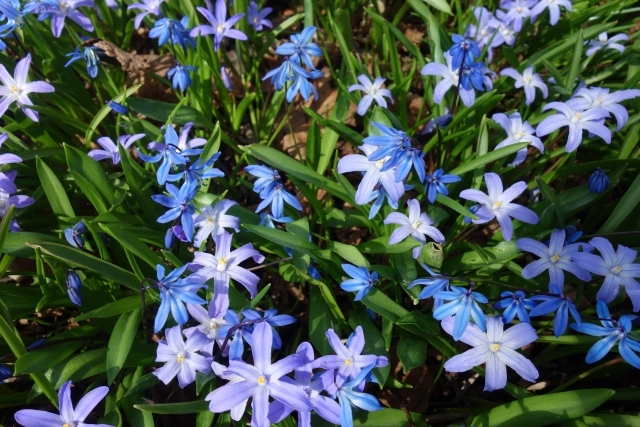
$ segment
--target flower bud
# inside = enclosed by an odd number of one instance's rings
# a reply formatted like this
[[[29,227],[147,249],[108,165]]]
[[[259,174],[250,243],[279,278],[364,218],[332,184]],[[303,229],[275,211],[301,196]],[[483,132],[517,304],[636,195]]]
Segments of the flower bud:
[[[74,304],[78,306],[82,306],[82,302],[81,291],[82,283],[80,278],[76,272],[72,269],[69,269],[67,273],[67,291],[70,301]]]

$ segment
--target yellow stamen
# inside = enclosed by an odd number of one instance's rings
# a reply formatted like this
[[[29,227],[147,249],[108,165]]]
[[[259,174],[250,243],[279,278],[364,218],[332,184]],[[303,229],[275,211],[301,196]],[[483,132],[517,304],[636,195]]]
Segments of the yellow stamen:
[[[263,386],[268,382],[264,376],[260,376],[257,381],[258,385]]]
[[[490,350],[494,352],[496,352],[500,349],[501,345],[498,343],[494,343],[490,344]]]

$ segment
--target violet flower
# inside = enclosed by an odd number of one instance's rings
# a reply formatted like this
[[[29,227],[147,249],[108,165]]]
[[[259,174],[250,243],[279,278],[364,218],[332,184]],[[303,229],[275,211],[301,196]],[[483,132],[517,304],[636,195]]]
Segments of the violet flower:
[[[610,38],[606,32],[599,33],[598,39],[590,40],[588,43],[588,48],[586,52],[586,56],[589,57],[595,54],[598,50],[605,49],[613,49],[617,50],[620,54],[624,53],[625,47],[617,42],[624,41],[628,41],[629,37],[625,33],[618,34]]]
[[[469,324],[471,317],[482,331],[486,331],[485,315],[477,302],[487,304],[488,300],[485,296],[478,292],[473,292],[473,285],[467,289],[457,286],[452,287],[448,290],[442,290],[435,294],[434,298],[442,300],[450,301],[439,306],[434,310],[433,317],[437,320],[442,320],[454,315],[455,319],[452,336],[454,340],[458,341],[461,337]]]
[[[49,93],[55,91],[54,87],[48,83],[43,81],[37,81],[28,83],[26,82],[31,60],[31,54],[27,54],[24,58],[17,62],[14,72],[14,78],[10,75],[4,65],[0,64],[0,80],[4,86],[0,86],[0,117],[4,115],[8,108],[13,102],[17,102],[18,105],[28,118],[38,123],[39,117],[38,112],[29,108],[29,106],[33,105],[27,95],[31,93]]]
[[[216,389],[207,395],[205,400],[209,401],[209,411],[216,413],[225,412],[246,403],[248,398],[252,397],[252,416],[251,425],[257,427],[269,427],[271,423],[268,417],[269,411],[269,396],[300,412],[308,412],[312,410],[308,394],[288,380],[281,379],[288,373],[301,367],[305,361],[296,354],[288,356],[272,364],[271,359],[272,334],[271,327],[265,323],[259,323],[252,337],[252,350],[254,365],[250,365],[240,360],[230,360],[227,372],[242,377],[245,381],[230,382]]]
[[[513,78],[515,81],[514,88],[524,88],[526,104],[528,106],[532,104],[535,100],[536,94],[535,88],[539,88],[542,93],[543,99],[548,98],[548,88],[538,74],[533,72],[534,67],[532,66],[525,69],[521,75],[517,70],[510,68],[503,69],[500,73],[501,76],[507,76]]]
[[[544,152],[544,146],[540,138],[534,136],[535,130],[526,120],[523,124],[520,113],[516,112],[508,116],[501,113],[497,113],[492,116],[492,120],[496,121],[507,133],[507,138],[500,142],[495,148],[495,150],[503,147],[522,142],[528,142],[542,153]],[[526,147],[518,151],[515,160],[508,166],[517,166],[526,159],[528,148]]]
[[[22,158],[12,153],[3,153],[5,154],[0,154],[0,166],[8,164],[16,163],[20,163],[22,162]],[[0,134],[0,148],[4,142],[8,139],[8,133],[4,133]]]
[[[359,90],[365,93],[358,104],[357,113],[363,117],[375,99],[377,105],[383,108],[387,108],[387,103],[384,97],[388,97],[393,104],[392,93],[387,89],[383,89],[382,85],[386,79],[381,77],[376,77],[373,83],[371,81],[366,75],[362,74],[356,77],[360,83],[349,86],[348,91],[351,92]]]
[[[619,104],[620,102],[631,99],[636,97],[640,97],[640,89],[631,89],[616,91],[610,93],[608,88],[590,87],[592,88],[582,88],[577,91],[572,99],[566,102],[566,105],[575,110],[587,110],[598,107],[603,109],[610,113],[616,118],[617,124],[616,131],[619,131],[627,122],[629,118],[626,108]]]
[[[433,102],[440,105],[445,95],[449,89],[458,87],[459,73],[458,68],[454,68],[452,65],[452,57],[447,51],[444,54],[446,65],[434,62],[429,63],[424,66],[421,71],[421,75],[429,75],[441,77],[443,79],[436,84],[433,95]],[[466,89],[460,85],[459,92],[460,98],[465,106],[470,107],[475,103],[475,91],[472,89]]]
[[[160,7],[164,0],[142,0],[142,3],[134,3],[128,6],[126,10],[136,9],[140,9],[143,11],[136,15],[134,22],[135,29],[138,29],[140,26],[144,17],[150,14],[157,16],[161,16],[161,12]]]
[[[581,317],[574,304],[563,292],[561,286],[563,285],[549,284],[549,293],[552,295],[536,295],[531,297],[532,300],[544,301],[533,308],[529,314],[530,317],[542,316],[556,311],[554,322],[554,334],[557,338],[566,332],[568,325],[569,312],[579,327],[581,323]]]
[[[544,136],[549,134],[563,126],[568,126],[569,132],[566,148],[566,152],[571,152],[578,148],[582,141],[583,133],[585,129],[603,139],[607,144],[611,144],[611,131],[599,120],[609,117],[609,112],[601,107],[596,107],[583,111],[580,109],[576,110],[567,103],[556,102],[552,102],[543,107],[542,112],[551,109],[559,110],[559,114],[555,114],[548,117],[538,124],[536,131],[537,136]]]
[[[214,35],[214,50],[218,51],[223,38],[227,37],[243,41],[247,40],[247,36],[239,30],[231,28],[244,16],[244,13],[237,14],[226,20],[227,10],[225,0],[216,0],[215,12],[210,1],[206,0],[207,8],[197,7],[197,9],[209,22],[210,26],[206,24],[197,26],[191,30],[190,35],[194,37],[200,35]]]
[[[191,304],[187,304],[187,309],[192,318],[201,324],[194,327],[188,328],[183,331],[185,337],[189,338],[193,334],[197,332],[205,335],[208,339],[208,343],[203,346],[199,350],[202,354],[208,357],[214,357],[213,350],[216,342],[220,348],[229,330],[233,326],[226,320],[225,313],[217,312],[213,304],[210,304],[207,311],[202,305]],[[227,347],[224,353],[228,353],[229,348]]]
[[[537,16],[544,12],[544,10],[548,8],[550,17],[550,23],[552,26],[556,25],[559,20],[560,14],[560,6],[563,6],[568,12],[572,11],[572,4],[570,0],[542,0],[532,7],[531,12],[530,18],[532,23],[536,21]]]
[[[53,35],[57,38],[60,36],[65,24],[65,18],[68,17],[75,22],[82,28],[88,32],[93,32],[94,28],[89,18],[76,9],[83,6],[95,8],[94,0],[61,0],[59,1],[50,1],[42,2],[44,8],[40,11],[42,19],[43,15],[51,17],[51,27]]]
[[[110,137],[102,137],[97,140],[97,143],[103,148],[102,150],[98,149],[91,150],[88,154],[92,159],[98,161],[110,158],[114,164],[118,164],[120,161],[120,156],[118,146],[114,143]],[[144,133],[133,135],[122,135],[118,138],[117,143],[122,146],[127,151],[133,143],[145,137]]]
[[[527,186],[524,181],[520,181],[514,184],[506,190],[503,190],[502,182],[499,176],[494,173],[485,173],[484,176],[487,187],[488,195],[478,190],[468,189],[461,192],[459,197],[469,200],[477,202],[483,205],[477,212],[479,219],[471,221],[476,224],[483,224],[496,218],[501,226],[505,241],[510,241],[513,236],[513,225],[511,217],[528,224],[537,224],[538,220],[538,216],[531,210],[523,206],[511,202],[526,190]]]
[[[362,392],[362,386],[367,379],[371,376],[371,371],[376,365],[372,363],[366,367],[352,380],[348,382],[342,377],[337,377],[334,382],[327,387],[327,390],[332,396],[337,397],[340,404],[340,418],[339,416],[340,425],[344,427],[354,427],[353,420],[353,409],[359,409],[371,412],[383,409],[376,397],[370,394]]]
[[[71,399],[71,381],[67,381],[62,385],[58,391],[58,398],[60,406],[60,414],[55,414],[44,411],[27,409],[18,411],[14,414],[15,421],[25,427],[39,427],[83,426],[95,425],[84,422],[98,404],[109,393],[109,388],[105,386],[96,387],[81,398],[76,407],[74,409]],[[97,424],[96,427],[112,427],[114,426],[103,424]]]
[[[36,203],[34,199],[28,196],[19,194],[14,194],[17,192],[17,188],[14,183],[15,178],[17,175],[17,170],[13,170],[4,173],[0,172],[0,219],[5,216],[11,205],[15,205],[16,208],[24,208]]]
[[[496,30],[495,25],[497,21],[491,12],[484,7],[476,7],[474,10],[474,15],[478,24],[477,25],[471,24],[466,28],[465,37],[473,37],[475,40],[480,50],[490,43]]]
[[[297,348],[296,353],[300,359],[304,361],[303,365],[295,370],[295,380],[290,382],[303,390],[309,397],[311,408],[319,415],[326,420],[333,424],[340,424],[340,406],[333,400],[320,394],[325,388],[325,383],[327,379],[327,375],[321,375],[317,378],[313,380],[312,365],[314,358],[313,347],[307,342],[303,342]],[[269,420],[273,425],[281,421],[293,412],[294,408],[288,406],[283,402],[276,400],[270,404],[269,411]],[[311,427],[311,412],[298,411],[298,427]]]
[[[227,229],[232,229],[236,232],[240,231],[239,227],[240,221],[238,217],[226,214],[229,208],[238,204],[234,201],[222,199],[213,206],[207,206],[202,209],[199,214],[193,214],[194,227],[199,229],[194,238],[194,246],[198,249],[210,234],[213,239],[218,235],[225,233]]]
[[[273,26],[272,22],[265,17],[273,11],[273,8],[269,7],[259,10],[258,6],[254,0],[249,3],[248,9],[247,16],[249,24],[253,26],[256,31],[262,31],[263,27],[272,28]]]
[[[396,169],[394,168],[383,171],[384,166],[392,157],[386,156],[378,160],[370,160],[370,158],[379,148],[365,143],[358,148],[363,151],[365,155],[357,154],[350,154],[340,159],[338,163],[338,173],[344,174],[350,172],[362,172],[364,176],[356,191],[355,199],[356,203],[360,205],[368,203],[374,190],[378,185],[382,186],[392,202],[396,203],[404,192],[404,183],[395,181]]]
[[[292,316],[284,314],[278,314],[277,309],[270,309],[261,312],[254,310],[243,310],[242,313],[245,321],[253,321],[255,323],[245,329],[246,334],[244,335],[250,339],[255,329],[254,324],[264,322],[271,326],[273,337],[273,349],[280,349],[282,345],[282,341],[275,327],[286,326],[295,323],[296,319]]]
[[[408,208],[408,216],[397,212],[390,213],[384,221],[384,224],[397,224],[401,225],[390,236],[388,244],[392,245],[398,243],[411,236],[420,243],[425,244],[427,243],[426,235],[438,243],[443,244],[445,240],[444,236],[437,228],[433,226],[434,222],[426,213],[421,212],[420,207],[420,202],[416,199],[412,199],[407,202]]]
[[[640,278],[640,264],[634,262],[639,252],[619,244],[616,252],[609,240],[601,237],[595,237],[588,242],[599,251],[601,256],[588,253],[571,253],[572,259],[579,267],[584,269],[600,276],[604,276],[604,281],[596,297],[597,299],[608,303],[614,300],[618,294],[620,287],[624,285],[624,289],[631,299],[634,312],[640,311],[640,283],[635,279]]]
[[[328,340],[336,355],[329,355],[320,357],[313,362],[313,367],[329,370],[337,370],[337,376],[345,380],[348,379],[354,380],[360,374],[361,370],[372,364],[376,367],[385,367],[388,363],[387,358],[383,356],[369,355],[361,355],[365,342],[364,332],[361,326],[357,326],[355,332],[348,341],[346,346],[341,341],[333,329],[329,329],[326,333]]]
[[[168,385],[177,375],[180,388],[183,388],[195,381],[196,377],[196,371],[201,372],[206,374],[211,372],[211,358],[196,353],[209,343],[207,336],[198,331],[192,332],[186,342],[183,340],[182,333],[179,325],[165,330],[165,339],[158,342],[156,362],[166,362],[163,366],[152,373],[165,384]]]
[[[591,276],[587,270],[572,260],[573,256],[578,253],[581,244],[575,243],[565,245],[565,235],[566,233],[564,229],[557,229],[551,235],[549,246],[530,238],[523,238],[518,240],[516,244],[519,249],[533,253],[541,259],[532,262],[523,269],[522,274],[525,279],[530,279],[539,275],[546,270],[549,270],[550,283],[561,286],[565,283],[564,276],[564,271],[568,271],[580,279],[586,281],[591,281]]]
[[[537,0],[504,0],[500,2],[500,8],[507,10],[501,20],[506,24],[511,24],[516,32],[521,32],[523,21],[531,15],[531,9],[537,2]]]
[[[231,252],[231,234],[225,232],[214,237],[216,250],[214,255],[198,251],[194,255],[194,260],[190,265],[190,270],[195,271],[194,278],[202,283],[214,278],[214,296],[212,303],[218,313],[225,312],[229,306],[229,280],[233,279],[243,285],[249,291],[252,299],[257,295],[257,285],[260,279],[257,275],[238,265],[243,261],[251,257],[257,263],[264,262],[264,257],[249,243]]]
[[[516,350],[535,341],[538,337],[534,329],[527,323],[521,323],[504,330],[504,325],[500,317],[486,317],[487,330],[484,332],[474,324],[469,324],[459,340],[475,348],[450,358],[444,365],[445,370],[449,372],[466,372],[474,367],[485,363],[485,382],[484,391],[492,391],[504,388],[507,382],[507,366],[512,368],[524,379],[530,382],[535,382],[539,374],[533,363]],[[454,321],[451,317],[442,321],[441,325],[447,333],[452,334],[454,330]]]

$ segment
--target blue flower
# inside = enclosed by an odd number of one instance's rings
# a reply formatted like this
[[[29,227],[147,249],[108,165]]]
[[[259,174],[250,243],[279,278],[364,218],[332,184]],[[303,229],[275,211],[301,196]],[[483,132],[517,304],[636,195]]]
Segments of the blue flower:
[[[207,286],[197,282],[189,277],[184,279],[180,277],[188,267],[188,264],[174,270],[165,276],[165,267],[159,264],[156,267],[157,271],[158,287],[160,291],[160,295],[161,303],[155,318],[154,329],[156,333],[160,331],[166,322],[169,312],[171,312],[175,321],[181,325],[187,323],[189,319],[185,304],[186,303],[201,305],[207,303],[195,293],[200,289]]]
[[[460,85],[466,90],[471,90],[472,86],[476,89],[480,91],[484,91],[484,76],[483,71],[485,67],[483,62],[474,62],[464,66],[461,73],[461,80]]]
[[[468,66],[474,62],[476,57],[481,57],[481,51],[474,41],[470,39],[467,39],[460,35],[454,34],[452,37],[453,44],[449,50],[449,52],[453,60],[452,64],[454,69],[457,69],[463,66],[463,64]]]
[[[339,376],[336,379],[334,384],[330,385],[327,389],[328,392],[338,398],[340,406],[340,425],[343,427],[353,427],[353,408],[369,411],[375,411],[383,409],[375,396],[365,393],[360,390],[360,385],[370,377],[371,370],[376,367],[376,363],[372,363],[362,369],[355,378],[348,382],[343,378]]]
[[[284,326],[292,324],[296,322],[295,318],[289,315],[281,314],[277,314],[277,310],[273,309],[269,309],[261,313],[255,310],[247,310],[241,311],[246,321],[252,321],[257,322],[245,329],[244,339],[248,342],[250,342],[253,331],[254,333],[255,328],[258,323],[264,322],[270,325],[272,329],[273,338],[272,347],[275,349],[280,349],[282,345],[282,341],[275,327],[278,326]]]
[[[68,269],[67,274],[67,290],[68,296],[72,303],[78,306],[82,306],[82,302],[81,291],[82,283],[80,278],[76,272],[72,269]]]
[[[263,81],[271,77],[271,82],[276,90],[281,90],[287,82],[294,80],[297,75],[301,75],[306,78],[310,78],[310,73],[289,58],[286,58],[280,66],[270,71],[263,77]]]
[[[169,195],[153,195],[152,199],[163,206],[170,209],[158,218],[156,222],[163,223],[173,221],[180,217],[183,230],[189,242],[193,239],[194,229],[193,216],[195,209],[192,201],[198,191],[198,186],[193,182],[190,183],[184,182],[180,189],[171,184],[166,184],[166,189]]]
[[[10,367],[8,366],[0,363],[0,384],[5,382],[7,379],[12,377],[13,373]]]
[[[632,321],[639,316],[631,315],[622,315],[618,321],[612,319],[606,303],[602,301],[598,301],[597,306],[597,313],[603,326],[583,323],[579,324],[571,324],[571,328],[579,332],[594,336],[599,336],[604,337],[591,347],[586,356],[586,362],[591,364],[600,360],[609,352],[616,342],[618,342],[618,350],[621,356],[630,364],[640,370],[640,358],[635,352],[640,351],[640,342],[627,337],[632,328]]]
[[[83,234],[85,234],[88,230],[85,224],[81,221],[77,222],[72,228],[68,228],[64,230],[64,234],[65,238],[69,244],[75,247],[84,247],[85,243],[83,238]]]
[[[472,318],[476,324],[482,331],[486,331],[486,323],[484,314],[477,302],[488,304],[488,299],[483,295],[477,292],[472,292],[473,286],[468,289],[460,287],[453,287],[446,291],[441,291],[435,294],[434,298],[441,299],[449,302],[443,304],[434,311],[433,316],[436,320],[442,320],[455,314],[454,319],[453,337],[455,341],[459,340],[469,324],[470,318]]]
[[[473,214],[476,215],[482,206],[481,204],[476,204],[469,207],[469,211]],[[463,221],[466,225],[467,224],[471,223],[473,219],[470,217],[465,216],[463,219]]]
[[[232,28],[244,15],[244,13],[237,14],[226,20],[227,10],[225,0],[216,0],[215,10],[212,10],[210,2],[207,2],[208,9],[201,7],[196,8],[205,18],[210,23],[195,27],[190,33],[191,36],[204,35],[214,35],[214,50],[218,51],[220,45],[224,37],[245,41],[247,37],[242,31]]]
[[[427,187],[427,191],[428,199],[430,203],[435,203],[436,198],[438,192],[448,197],[448,191],[444,184],[447,184],[461,181],[461,178],[458,176],[450,174],[444,174],[444,170],[442,168],[438,168],[433,174],[427,173],[425,177]]]
[[[164,45],[170,38],[172,44],[178,44],[184,45],[182,38],[181,40],[182,34],[181,30],[183,30],[181,23],[179,21],[168,18],[163,18],[156,21],[153,28],[149,31],[149,38],[157,38],[159,46]]]
[[[357,267],[350,264],[342,264],[342,269],[352,278],[344,281],[339,285],[342,289],[348,292],[357,292],[354,301],[359,301],[366,296],[377,282],[378,280],[378,272],[369,272],[369,269],[365,267]]]
[[[419,285],[427,285],[419,294],[418,298],[422,300],[433,296],[439,292],[444,291],[450,291],[450,279],[445,275],[437,273],[430,269],[428,265],[421,263],[421,265],[433,278],[421,278],[414,280],[408,285],[408,290]]]
[[[135,16],[134,22],[134,26],[137,30],[140,27],[141,23],[145,16],[152,14],[156,16],[160,16],[161,12],[160,7],[164,0],[142,0],[142,3],[134,3],[128,6],[126,10],[137,9],[143,10]]]
[[[276,49],[276,53],[280,55],[288,56],[292,62],[298,62],[301,66],[304,62],[310,69],[315,69],[311,56],[322,57],[322,51],[316,44],[311,41],[316,31],[316,27],[310,26],[312,27],[306,27],[300,34],[291,36],[291,42],[285,43],[281,45]]]
[[[263,193],[265,195],[270,193],[272,189],[276,187],[280,182],[280,177],[279,172],[264,165],[251,165],[244,168],[246,172],[259,178],[254,183],[253,191],[259,194],[264,199]]]
[[[186,182],[199,184],[201,180],[223,177],[224,173],[218,168],[210,168],[220,155],[220,151],[211,156],[208,160],[204,161],[202,157],[198,158],[197,162],[184,164],[184,169],[176,174],[170,174],[166,180],[170,182],[174,182],[184,177]]]
[[[167,77],[172,79],[172,84],[175,90],[179,88],[183,93],[187,88],[191,86],[192,82],[188,72],[197,70],[195,67],[187,65],[183,65],[179,63],[175,63],[177,64],[167,72]]]
[[[249,24],[253,26],[256,31],[262,31],[264,27],[272,28],[273,26],[272,22],[265,17],[273,11],[272,7],[267,7],[261,10],[259,10],[258,6],[254,0],[249,3],[248,9],[247,16]]]
[[[558,296],[535,295],[531,297],[531,300],[543,301],[529,312],[530,317],[542,316],[556,311],[556,316],[554,320],[554,333],[557,338],[567,332],[569,312],[579,327],[581,323],[581,318],[573,302],[564,295],[561,288],[554,284],[549,284],[549,294]]]
[[[129,112],[128,108],[125,106],[112,100],[111,100],[107,102],[108,106],[114,111],[119,114],[128,114]]]
[[[522,322],[530,323],[530,319],[527,310],[531,310],[535,307],[535,303],[532,299],[527,299],[523,291],[515,291],[515,293],[507,291],[500,293],[503,299],[494,304],[494,309],[504,309],[502,316],[503,321],[505,324],[510,323],[517,314],[519,320]]]
[[[277,218],[272,215],[262,212],[264,213],[260,213],[260,219],[258,225],[268,227],[274,229],[276,229],[274,222],[285,223],[293,222],[295,220],[290,217],[281,217]]]
[[[280,178],[279,172],[264,166],[251,165],[246,167],[245,171],[259,178],[254,185],[254,192],[258,193],[263,200],[256,209],[256,214],[271,204],[271,210],[274,218],[281,218],[284,212],[284,202],[301,211],[302,207],[296,198],[285,190]]]
[[[602,169],[598,167],[590,176],[588,182],[589,193],[596,193],[601,194],[610,184],[610,180],[606,173]]]
[[[96,78],[98,74],[98,65],[100,61],[97,52],[96,54],[97,47],[93,46],[83,48],[81,51],[77,46],[73,52],[67,54],[66,56],[71,57],[69,61],[64,65],[67,67],[74,62],[78,61],[82,59],[86,60],[86,66],[87,72],[91,78]]]

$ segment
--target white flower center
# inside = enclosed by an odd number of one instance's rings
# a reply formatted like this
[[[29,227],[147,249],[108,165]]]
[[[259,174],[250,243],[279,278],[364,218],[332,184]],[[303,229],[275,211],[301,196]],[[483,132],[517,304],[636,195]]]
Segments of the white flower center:
[[[495,210],[499,209],[501,206],[501,201],[497,200],[499,201],[494,202],[493,206],[492,204],[492,209]]]
[[[420,222],[418,221],[416,221],[412,224],[411,225],[412,229],[417,230],[417,229],[420,225]]]
[[[222,34],[224,32],[224,28],[223,25],[219,24],[217,28],[217,32],[218,34]]]
[[[186,352],[182,351],[178,353],[177,352],[176,359],[178,363],[183,363],[185,358],[185,353]]]
[[[571,120],[572,123],[577,123],[581,117],[582,113],[576,112]]]
[[[599,96],[593,103],[593,105],[598,106],[601,104],[602,100],[601,96],[600,98]]]
[[[549,261],[554,264],[558,262],[560,260],[560,256],[558,254],[554,254],[553,256],[549,258]]]
[[[523,80],[525,83],[525,85],[529,85],[532,79],[532,77],[526,76],[528,77],[524,77]]]
[[[254,17],[253,20],[254,23],[258,23],[258,18],[256,17]]]
[[[522,11],[522,7],[518,7],[516,8],[517,12],[521,13]]]
[[[21,92],[19,88],[18,87],[14,85],[15,86],[11,86],[10,89],[15,95],[20,95],[20,91]]]
[[[216,218],[214,217],[208,217],[207,219],[207,223],[208,222],[212,224],[215,224],[216,222]]]
[[[521,130],[519,131],[513,136],[517,139],[519,139],[523,137],[524,136],[524,132]]]
[[[384,159],[380,159],[375,162],[375,165],[377,169],[381,169],[384,165],[385,161]]]
[[[501,344],[497,343],[492,343],[490,344],[489,345],[489,349],[493,352],[495,353],[496,352],[501,348]]]
[[[222,272],[226,271],[227,266],[227,262],[228,262],[226,258],[220,258],[217,265],[217,270],[218,272]]]
[[[153,1],[149,3],[149,8],[152,9],[156,9],[158,7],[158,3],[155,1]]]
[[[354,362],[352,358],[347,358],[349,359],[345,359],[345,365],[347,366],[351,366]]]
[[[610,270],[610,272],[617,275],[618,274],[621,272],[621,266],[617,265],[619,266],[612,267]]]

